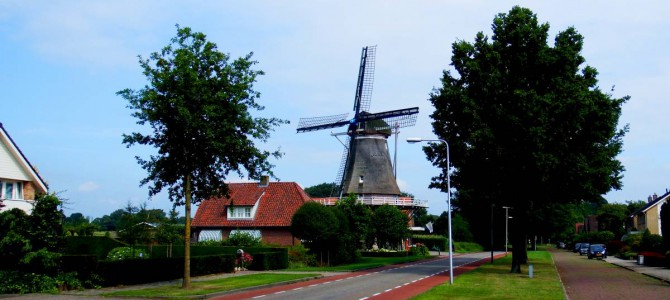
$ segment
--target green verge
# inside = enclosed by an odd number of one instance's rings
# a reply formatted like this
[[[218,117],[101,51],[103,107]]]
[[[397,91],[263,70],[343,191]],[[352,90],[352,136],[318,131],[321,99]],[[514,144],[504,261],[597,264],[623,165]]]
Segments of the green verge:
[[[145,297],[149,298],[164,297],[177,298],[210,294],[263,285],[283,282],[319,276],[319,274],[300,274],[278,273],[261,273],[259,274],[243,275],[204,281],[193,281],[191,289],[182,289],[180,285],[168,285],[151,288],[132,290],[128,290],[106,293],[101,296]]]
[[[528,278],[528,266],[522,267],[526,274],[514,274],[509,272],[511,265],[511,255],[495,260],[494,264],[485,264],[474,270],[455,277],[453,287],[447,282],[411,299],[423,300],[428,299],[565,299],[561,282],[550,253],[545,251],[528,252],[529,261],[534,267],[534,278]]]
[[[338,266],[326,267],[306,267],[292,268],[276,271],[299,271],[316,272],[320,271],[339,272],[353,271],[369,269],[391,265],[417,261],[431,258],[431,256],[407,256],[403,257],[361,257],[357,262]]]

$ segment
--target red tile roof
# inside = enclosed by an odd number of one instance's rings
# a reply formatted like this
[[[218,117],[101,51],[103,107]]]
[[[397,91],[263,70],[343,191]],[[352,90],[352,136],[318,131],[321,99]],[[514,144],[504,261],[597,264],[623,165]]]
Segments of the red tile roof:
[[[256,183],[228,183],[230,198],[221,197],[208,199],[201,202],[192,221],[192,227],[287,227],[291,225],[291,218],[300,206],[311,199],[296,182],[271,182],[265,188]],[[260,197],[259,205],[253,220],[227,220],[227,209],[232,202],[234,206],[253,206]]]

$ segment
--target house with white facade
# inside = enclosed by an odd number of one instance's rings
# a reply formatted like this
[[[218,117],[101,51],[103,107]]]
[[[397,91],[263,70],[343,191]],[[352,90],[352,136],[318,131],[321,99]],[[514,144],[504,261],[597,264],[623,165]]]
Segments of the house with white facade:
[[[31,212],[34,204],[35,196],[41,193],[47,193],[48,189],[47,185],[34,167],[26,157],[0,122],[0,206],[0,211],[9,210],[15,208],[23,209],[27,214]]]

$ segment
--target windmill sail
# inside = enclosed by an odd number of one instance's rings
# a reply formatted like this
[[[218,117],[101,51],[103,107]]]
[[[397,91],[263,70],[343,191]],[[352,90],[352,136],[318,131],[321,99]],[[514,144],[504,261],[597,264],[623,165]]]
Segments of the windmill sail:
[[[371,98],[374,80],[375,61],[376,51],[376,46],[370,46],[362,48],[361,61],[360,65],[354,104],[354,110],[357,115],[362,111],[368,112],[370,108]]]

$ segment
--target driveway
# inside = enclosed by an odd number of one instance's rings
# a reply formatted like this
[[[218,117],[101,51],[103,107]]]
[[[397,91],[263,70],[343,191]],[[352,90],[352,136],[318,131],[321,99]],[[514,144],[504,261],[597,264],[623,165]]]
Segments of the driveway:
[[[670,285],[660,280],[616,266],[601,260],[591,260],[570,251],[553,249],[551,253],[566,292],[567,298],[572,300],[587,299],[591,300],[596,299],[670,299]]]

